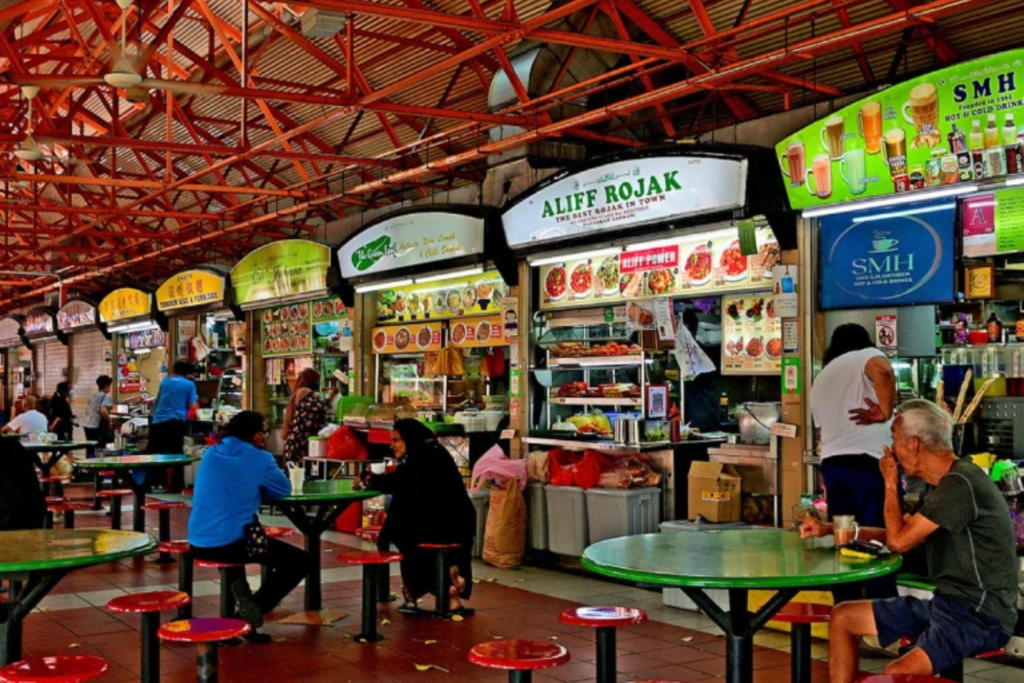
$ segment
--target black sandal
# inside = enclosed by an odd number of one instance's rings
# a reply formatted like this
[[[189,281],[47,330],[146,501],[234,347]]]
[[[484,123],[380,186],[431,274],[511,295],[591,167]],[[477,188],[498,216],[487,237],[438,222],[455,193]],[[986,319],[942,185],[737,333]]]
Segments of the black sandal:
[[[398,612],[404,615],[410,615],[414,616],[421,615],[424,613],[422,609],[417,606],[416,602],[407,602],[397,608]]]

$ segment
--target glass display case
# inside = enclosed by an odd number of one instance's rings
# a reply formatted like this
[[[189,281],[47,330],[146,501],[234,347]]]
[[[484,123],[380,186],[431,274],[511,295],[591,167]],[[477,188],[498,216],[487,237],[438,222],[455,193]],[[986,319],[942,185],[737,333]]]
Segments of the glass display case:
[[[376,355],[378,384],[375,399],[383,403],[408,404],[420,410],[434,410],[445,411],[447,407],[447,397],[448,381],[446,376],[434,376],[435,354],[428,358],[427,354],[406,354],[402,355]]]

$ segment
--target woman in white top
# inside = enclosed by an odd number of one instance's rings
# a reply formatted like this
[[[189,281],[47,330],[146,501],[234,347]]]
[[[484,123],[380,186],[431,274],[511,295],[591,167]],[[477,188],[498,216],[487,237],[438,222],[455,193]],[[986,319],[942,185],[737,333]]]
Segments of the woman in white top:
[[[821,431],[821,469],[824,480],[830,521],[835,515],[854,515],[859,526],[884,527],[885,484],[879,466],[884,447],[891,444],[891,425],[896,395],[895,377],[889,359],[875,347],[868,331],[860,325],[849,323],[836,328],[824,358],[824,368],[815,380],[811,392],[811,404],[815,424]],[[878,599],[897,596],[894,576],[833,591],[837,602],[853,599]]]

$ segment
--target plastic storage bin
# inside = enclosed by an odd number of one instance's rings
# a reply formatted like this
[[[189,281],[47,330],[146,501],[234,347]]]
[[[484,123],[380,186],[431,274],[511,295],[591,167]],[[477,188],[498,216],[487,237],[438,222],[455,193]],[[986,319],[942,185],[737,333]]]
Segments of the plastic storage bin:
[[[586,497],[583,489],[576,487],[545,485],[547,518],[553,521],[548,524],[548,548],[552,553],[578,557],[582,555],[589,543]]]
[[[657,532],[661,516],[661,489],[654,487],[631,489],[612,489],[594,488],[586,491],[589,540],[591,544],[612,538]]]
[[[472,550],[472,557],[480,559],[483,552],[486,523],[489,507],[490,489],[482,489],[478,491],[470,491],[469,494],[474,506],[476,513],[476,534]]]
[[[547,551],[549,546],[548,516],[545,485],[540,482],[529,483],[525,492],[525,499],[527,510],[527,547],[534,550]]]

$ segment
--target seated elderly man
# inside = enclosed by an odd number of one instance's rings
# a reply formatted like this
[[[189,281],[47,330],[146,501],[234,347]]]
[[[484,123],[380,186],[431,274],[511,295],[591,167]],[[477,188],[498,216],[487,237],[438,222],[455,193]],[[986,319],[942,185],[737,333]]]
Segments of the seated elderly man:
[[[884,647],[906,636],[917,640],[913,650],[887,666],[884,673],[928,675],[938,673],[970,656],[1005,647],[1015,627],[1018,589],[1014,532],[1007,504],[998,488],[982,470],[969,461],[957,458],[952,449],[952,421],[949,415],[933,403],[915,399],[902,405],[892,426],[893,448],[886,450],[880,464],[886,486],[885,529],[861,529],[861,538],[885,541],[892,551],[902,553],[924,543],[930,576],[937,586],[932,601],[909,597],[843,603],[834,609],[830,629],[830,675],[832,683],[852,683],[858,671],[858,643],[861,636],[876,635]],[[905,474],[925,480],[927,488],[913,514],[903,515],[898,497],[900,466]],[[801,527],[802,537],[830,535],[832,526],[809,518]]]

